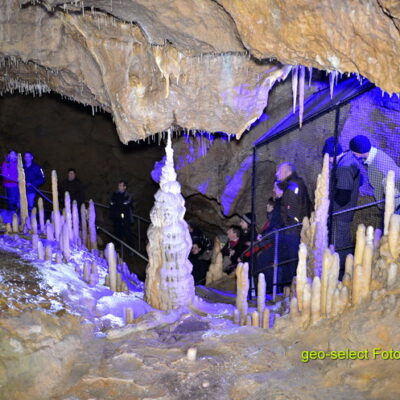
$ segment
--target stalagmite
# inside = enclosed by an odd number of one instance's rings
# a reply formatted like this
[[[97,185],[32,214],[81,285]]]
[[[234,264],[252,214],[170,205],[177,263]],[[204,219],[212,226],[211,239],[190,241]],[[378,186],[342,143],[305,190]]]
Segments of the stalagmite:
[[[395,175],[393,170],[389,170],[386,177],[385,198],[384,224],[384,235],[387,235],[389,231],[389,227],[390,219],[395,210]]]
[[[89,283],[91,272],[91,267],[89,262],[87,261],[85,261],[83,267],[83,280],[88,283]]]
[[[56,263],[58,264],[62,264],[63,262],[63,258],[62,253],[58,252],[56,254]]]
[[[345,286],[340,289],[339,301],[338,312],[339,314],[343,313],[349,302],[349,292],[347,287]]]
[[[387,278],[387,286],[389,287],[393,286],[396,281],[397,275],[398,265],[394,263],[391,263],[389,267]]]
[[[354,266],[363,264],[362,263],[363,256],[365,245],[365,241],[366,230],[365,226],[366,225],[360,224],[357,229],[356,236],[356,243],[354,257]]]
[[[171,141],[171,133],[169,129],[166,151],[166,159],[160,178],[160,188],[155,195],[155,203],[150,213],[151,224],[147,232],[149,241],[146,249],[149,256],[149,262],[146,269],[145,298],[150,305],[158,309],[168,310],[190,305],[195,297],[193,277],[191,273],[192,266],[188,258],[192,245],[191,239],[187,224],[184,220],[185,208],[180,186],[176,179],[173,160],[173,151]]]
[[[64,222],[63,226],[62,227],[62,236],[60,242],[62,242],[62,249],[64,257],[67,263],[70,259],[70,247],[69,228],[67,222]]]
[[[340,292],[338,288],[337,287],[334,291],[333,295],[332,304],[331,316],[333,317],[337,316],[340,312]]]
[[[21,226],[23,227],[25,224],[29,214],[28,213],[28,204],[27,200],[26,187],[25,174],[23,166],[21,154],[18,154],[18,183],[20,202],[20,214]]]
[[[131,324],[134,318],[133,317],[133,309],[131,308],[126,308],[125,311],[125,320],[126,324]]]
[[[37,250],[39,238],[37,234],[33,234],[31,237],[31,241],[32,247],[34,250]]]
[[[73,241],[72,239],[73,244],[79,245],[80,241],[79,230],[79,215],[77,202],[75,199],[72,204],[72,213],[73,237]]]
[[[390,220],[388,232],[388,241],[390,252],[394,260],[398,258],[400,250],[400,215],[394,214],[390,217]]]
[[[70,243],[74,242],[73,234],[72,219],[71,202],[69,192],[65,192],[64,198],[64,202],[65,208],[64,207],[65,215],[65,220],[67,224]]]
[[[45,260],[51,261],[52,259],[52,246],[48,244],[47,244],[45,248]]]
[[[247,316],[248,308],[247,297],[249,288],[248,271],[248,263],[239,263],[236,269],[237,283],[236,306],[240,312],[241,320],[241,325],[246,320]]]
[[[57,174],[55,170],[52,170],[51,178],[52,188],[53,213],[54,219],[54,226],[55,240],[59,241],[60,239],[61,229],[60,212],[59,208],[58,189],[58,185]]]
[[[375,229],[374,236],[374,248],[376,251],[379,247],[380,240],[382,235],[382,231],[379,229]]]
[[[362,296],[363,288],[362,290],[363,280],[363,269],[362,265],[355,265],[352,282],[353,280],[352,291],[352,304],[355,305],[359,304],[362,300]]]
[[[326,308],[325,312],[328,317],[330,316],[332,311],[333,301],[334,292],[336,288],[338,279],[340,266],[340,261],[338,253],[334,253],[331,258],[332,262],[329,270],[326,294]]]
[[[301,243],[299,247],[298,256],[299,259],[298,262],[296,277],[297,284],[296,291],[298,301],[298,305],[299,311],[302,311],[302,303],[303,305],[302,297],[304,285],[307,283],[307,248],[305,244]]]
[[[44,243],[40,240],[38,240],[37,249],[38,255],[38,259],[42,261],[46,260],[45,259],[45,254],[43,244]]]
[[[83,205],[82,203],[80,213],[81,211],[81,234],[82,244],[87,247],[88,242],[87,225],[87,211],[84,203]]]
[[[262,326],[264,329],[268,329],[269,327],[269,313],[270,313],[268,308],[267,308],[263,311],[262,320]]]
[[[37,211],[35,206],[32,210],[31,216],[31,220],[32,232],[34,234],[38,234],[37,216]]]
[[[12,217],[12,232],[14,233],[18,233],[19,231],[19,223],[18,216],[15,212]]]
[[[321,285],[320,278],[316,276],[313,280],[311,294],[311,323],[314,324],[320,320],[321,316]]]
[[[354,257],[352,254],[348,254],[346,257],[345,264],[345,274],[348,274],[350,278],[352,277],[353,273]]]
[[[266,286],[266,284],[265,277],[263,273],[258,274],[257,293],[257,308],[259,315],[262,321],[263,314],[265,307]]]
[[[303,290],[303,308],[301,312],[301,317],[302,323],[304,327],[308,325],[310,321],[311,311],[311,289],[309,284],[308,282],[304,285]]]
[[[325,249],[323,261],[323,265],[321,281],[321,313],[324,317],[326,314],[327,290],[328,288],[329,274],[332,263],[332,257],[331,253],[329,249]]]
[[[13,231],[11,223],[6,223],[6,233],[9,234],[13,232]]]
[[[214,246],[212,251],[211,260],[210,266],[206,276],[206,286],[220,279],[227,274],[223,273],[223,257],[221,252],[222,246],[221,242],[217,236],[214,241]]]
[[[44,210],[43,201],[42,197],[39,197],[38,200],[39,221],[39,229],[41,233],[44,233],[45,231],[45,223]]]
[[[116,272],[117,264],[117,258],[114,245],[112,242],[107,244],[106,249],[107,247],[107,258],[109,270],[110,288],[113,292],[117,290],[117,270]]]
[[[248,313],[246,317],[245,315],[245,325],[248,326],[252,326],[252,316],[249,314]]]
[[[55,239],[54,234],[54,230],[53,225],[48,219],[46,222],[46,236],[47,240],[52,241]]]
[[[90,247],[91,251],[93,249],[97,250],[97,244],[96,223],[96,217],[94,204],[93,200],[90,200],[89,203],[89,219],[88,217],[89,223],[89,229],[90,243]]]
[[[253,311],[251,315],[252,322],[252,326],[255,327],[259,327],[260,321],[259,315],[258,311]]]

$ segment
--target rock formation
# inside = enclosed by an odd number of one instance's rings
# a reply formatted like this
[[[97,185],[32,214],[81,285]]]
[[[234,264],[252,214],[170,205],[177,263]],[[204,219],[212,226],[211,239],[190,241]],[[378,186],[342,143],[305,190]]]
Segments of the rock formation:
[[[269,90],[276,81],[285,78],[294,64],[342,73],[349,72],[361,74],[390,93],[400,91],[398,31],[399,11],[391,1],[341,2],[340,7],[335,0],[318,1],[318,7],[312,2],[283,3],[272,0],[258,0],[249,2],[219,0],[202,2],[175,0],[172,5],[155,0],[115,1],[86,0],[77,2],[62,0],[31,1],[25,0],[10,0],[0,4],[0,22],[1,90],[41,94],[50,90],[95,108],[101,108],[112,114],[121,140],[125,143],[177,126],[190,130],[222,131],[240,136],[252,122],[258,118],[267,104]]]
[[[173,162],[173,152],[171,144],[171,134],[169,131],[166,149],[166,161],[161,173],[160,188],[155,195],[155,203],[150,213],[151,224],[148,230],[148,238],[147,253],[149,257],[149,263],[146,270],[145,295],[146,300],[152,307],[162,310],[169,310],[184,306],[189,306],[194,298],[194,282],[191,274],[192,266],[188,258],[192,246],[192,242],[187,225],[183,218],[185,213],[184,200],[180,192],[180,185],[176,180],[176,175]]]

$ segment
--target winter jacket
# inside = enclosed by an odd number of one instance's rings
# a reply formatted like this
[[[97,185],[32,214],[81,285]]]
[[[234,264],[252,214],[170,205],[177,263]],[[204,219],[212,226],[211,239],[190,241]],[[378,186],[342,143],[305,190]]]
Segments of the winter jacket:
[[[60,186],[60,193],[62,197],[62,201],[64,201],[65,196],[65,192],[68,192],[72,201],[76,200],[79,208],[84,201],[84,187],[80,180],[76,177],[75,179],[71,181],[67,179],[62,182]]]
[[[132,202],[133,200],[131,195],[127,191],[123,192],[115,191],[111,198],[110,205],[111,219],[115,222],[121,222],[131,223],[133,222],[132,207]]]
[[[17,161],[14,162],[4,161],[2,165],[2,171],[1,173],[3,177],[3,186],[7,188],[13,187],[17,187],[18,185],[18,172]]]
[[[32,163],[29,167],[24,166],[25,176],[25,180],[28,185],[28,183],[37,188],[45,183],[45,177],[42,168],[37,164],[33,162]],[[30,186],[27,185],[27,193],[36,193],[35,189]]]
[[[281,200],[281,219],[284,227],[296,224],[301,223],[304,217],[310,217],[311,204],[307,189],[302,178],[297,175],[296,172],[292,172],[292,174],[284,180],[278,184],[279,188],[284,191]],[[301,226],[288,230],[286,233],[299,235],[301,231]]]

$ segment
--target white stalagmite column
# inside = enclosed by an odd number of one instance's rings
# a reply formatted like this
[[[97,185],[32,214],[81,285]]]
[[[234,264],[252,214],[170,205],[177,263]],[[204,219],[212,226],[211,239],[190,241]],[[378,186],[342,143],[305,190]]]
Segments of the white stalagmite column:
[[[55,240],[58,241],[60,240],[61,231],[60,212],[59,208],[58,187],[58,183],[57,174],[55,170],[52,170],[51,178],[52,188],[53,213],[54,219],[54,226]]]
[[[115,250],[114,244],[111,242],[112,243],[108,243],[106,247],[107,251],[107,258],[109,269],[110,288],[113,292],[117,290],[117,256]]]
[[[43,244],[44,243],[40,240],[38,240],[37,250],[38,252],[38,259],[42,261],[46,260],[45,259],[45,254]]]
[[[49,220],[47,220],[46,225],[46,234],[47,240],[51,241],[55,240],[54,234],[54,230],[53,225]]]
[[[90,250],[95,249],[97,250],[97,244],[96,223],[96,216],[94,204],[93,200],[89,200],[89,225],[90,245]]]
[[[31,220],[32,232],[34,234],[38,234],[37,216],[37,210],[35,206],[32,210],[31,216]]]
[[[222,247],[221,242],[217,236],[214,241],[214,246],[212,251],[211,260],[210,266],[206,276],[206,285],[209,285],[211,283],[220,279],[225,275],[223,271],[223,259],[221,251]]]
[[[303,323],[303,326],[307,326],[309,324],[311,315],[311,290],[310,286],[308,282],[307,281],[303,288],[303,308],[301,312],[301,319]]]
[[[87,212],[85,204],[83,203],[81,206],[81,211],[80,209],[81,215],[81,234],[82,244],[87,247],[88,243],[87,224]]]
[[[313,280],[311,294],[311,323],[313,324],[319,321],[321,317],[321,285],[320,278],[316,276],[315,276]]]
[[[262,320],[262,326],[264,329],[268,329],[269,327],[269,317],[270,313],[268,308],[266,308],[263,313]]]
[[[12,232],[14,233],[18,233],[19,231],[19,223],[18,216],[15,212],[12,217]]]
[[[397,272],[398,268],[397,264],[393,263],[391,263],[389,267],[387,279],[387,286],[389,287],[393,286],[396,281],[397,276]]]
[[[21,154],[18,154],[18,182],[20,201],[20,214],[21,224],[22,228],[24,226],[29,215],[28,212],[28,206],[26,190],[25,172],[24,171],[22,159]]]
[[[260,317],[258,311],[253,311],[251,315],[252,319],[252,326],[255,327],[259,327],[260,325]]]
[[[64,211],[65,209],[65,219],[68,227],[69,233],[69,239],[72,244],[73,240],[73,234],[72,219],[71,202],[69,192],[65,192],[64,202],[65,206]]]
[[[236,308],[240,311],[240,315],[241,325],[244,325],[247,317],[248,308],[247,297],[249,287],[248,272],[248,263],[239,263],[236,269],[237,281],[236,305]]]
[[[67,222],[65,221],[62,228],[62,233],[60,243],[62,240],[62,249],[64,257],[67,263],[70,259],[70,247],[69,230]]]
[[[296,279],[297,284],[296,287],[296,293],[298,301],[298,305],[299,311],[302,311],[303,297],[303,290],[304,286],[307,282],[307,248],[305,244],[301,243],[299,247],[298,256],[299,259],[297,268]]]
[[[363,282],[361,286],[361,296],[363,299],[368,296],[369,292],[370,292],[372,272],[373,247],[373,244],[367,244],[364,249],[362,268],[363,272],[362,273],[362,278]]]
[[[259,315],[262,321],[262,319],[263,314],[265,307],[266,284],[264,273],[260,273],[258,276],[257,291],[257,308]]]
[[[325,249],[323,261],[323,267],[321,281],[321,312],[322,316],[326,316],[326,310],[327,294],[329,275],[332,263],[332,255],[329,249]]]
[[[362,265],[355,265],[354,272],[353,270],[352,291],[352,304],[355,305],[359,304],[362,300],[362,296],[363,274],[363,269]]]
[[[393,214],[390,219],[388,234],[388,241],[390,252],[394,260],[398,258],[400,250],[400,215],[394,214]]]
[[[340,266],[340,262],[339,255],[335,252],[332,256],[332,263],[330,269],[329,268],[328,281],[326,295],[326,316],[328,317],[331,315],[333,303],[333,298],[334,292],[336,288],[338,280]]]
[[[361,224],[360,224],[357,229],[356,236],[356,244],[354,256],[354,266],[363,264],[362,263],[364,250],[366,242],[366,230],[365,225]]]
[[[393,170],[389,170],[386,178],[385,199],[384,225],[384,235],[387,235],[389,231],[389,227],[390,219],[395,210],[395,175]]]
[[[44,233],[45,231],[45,225],[44,208],[43,201],[42,197],[39,197],[38,200],[39,221],[39,229],[41,233]]]
[[[45,251],[45,260],[47,260],[51,261],[52,259],[52,246],[48,244],[47,246],[46,244]]]
[[[79,245],[80,240],[79,231],[79,214],[78,209],[77,202],[75,199],[72,204],[72,212],[73,238],[72,240],[73,244]]]
[[[194,283],[192,273],[192,265],[188,259],[189,254],[192,246],[192,242],[187,224],[184,220],[185,208],[180,185],[177,181],[173,160],[173,151],[171,143],[171,133],[169,130],[166,151],[166,160],[160,177],[160,188],[155,195],[155,203],[150,213],[151,224],[147,233],[149,241],[146,249],[149,256],[149,262],[146,269],[145,298],[148,303],[155,308],[163,310],[168,310],[190,305],[194,298]]]

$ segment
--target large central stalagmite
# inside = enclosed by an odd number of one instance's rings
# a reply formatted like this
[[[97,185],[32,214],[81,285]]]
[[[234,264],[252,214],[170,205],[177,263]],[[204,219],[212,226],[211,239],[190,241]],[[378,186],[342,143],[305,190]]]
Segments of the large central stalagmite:
[[[147,252],[149,256],[149,263],[146,270],[145,299],[153,307],[163,310],[169,310],[190,305],[194,298],[194,282],[191,274],[192,266],[188,258],[192,243],[187,224],[183,218],[185,213],[184,200],[181,194],[180,184],[176,180],[176,173],[174,169],[170,132],[169,130],[166,151],[166,161],[160,179],[160,188],[155,195],[155,203],[150,213],[151,224],[148,230],[149,243],[147,247]]]

